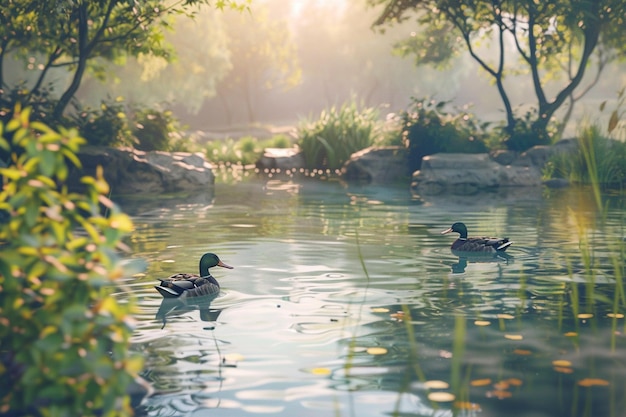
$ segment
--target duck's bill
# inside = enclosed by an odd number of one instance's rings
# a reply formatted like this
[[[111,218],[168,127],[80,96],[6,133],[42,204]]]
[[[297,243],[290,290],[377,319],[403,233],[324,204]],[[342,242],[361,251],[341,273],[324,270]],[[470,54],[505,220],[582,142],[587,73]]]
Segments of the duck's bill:
[[[219,261],[217,265],[218,266],[229,269],[234,269],[234,267],[226,264],[221,261]]]
[[[452,228],[449,228],[441,232],[441,234],[446,234],[452,232]]]

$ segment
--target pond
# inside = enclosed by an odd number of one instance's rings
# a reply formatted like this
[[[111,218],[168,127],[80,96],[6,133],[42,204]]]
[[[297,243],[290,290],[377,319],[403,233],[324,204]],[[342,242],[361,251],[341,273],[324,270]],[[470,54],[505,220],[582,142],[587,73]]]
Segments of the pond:
[[[624,272],[624,195],[605,195],[606,211],[598,211],[589,189],[547,190],[535,189],[466,196],[414,196],[403,186],[346,186],[334,181],[293,181],[249,179],[235,184],[217,184],[212,191],[191,196],[121,199],[120,204],[133,218],[137,228],[128,241],[135,258],[147,261],[147,271],[126,282],[118,297],[136,296],[137,310],[133,349],[145,358],[144,376],[156,391],[136,409],[137,415],[158,416],[402,416],[622,416],[626,405],[626,364]],[[235,269],[211,269],[223,287],[220,296],[194,305],[165,305],[154,287],[158,279],[179,272],[197,272],[199,256],[210,250]],[[504,257],[460,258],[450,252],[454,236],[439,234],[457,220],[465,222],[471,235],[507,236],[514,242]]]

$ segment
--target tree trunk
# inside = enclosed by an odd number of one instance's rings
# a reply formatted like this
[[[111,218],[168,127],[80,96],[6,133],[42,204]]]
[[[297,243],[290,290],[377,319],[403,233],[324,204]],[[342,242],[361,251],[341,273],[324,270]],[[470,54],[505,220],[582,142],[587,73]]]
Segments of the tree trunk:
[[[85,3],[81,3],[78,7],[78,12],[79,16],[78,23],[78,58],[77,67],[71,82],[69,86],[62,95],[53,112],[53,117],[57,119],[61,118],[66,108],[77,91],[80,86],[87,64],[87,60],[89,55],[88,34],[89,29],[88,24],[87,7]]]

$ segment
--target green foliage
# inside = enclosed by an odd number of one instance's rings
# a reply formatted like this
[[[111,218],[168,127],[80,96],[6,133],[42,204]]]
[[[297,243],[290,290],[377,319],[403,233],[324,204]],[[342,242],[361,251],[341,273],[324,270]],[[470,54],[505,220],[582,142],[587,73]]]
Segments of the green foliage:
[[[513,149],[523,149],[524,143],[536,140],[547,142],[548,123],[560,107],[567,101],[572,103],[595,84],[608,63],[623,57],[626,33],[623,17],[626,13],[626,2],[615,0],[580,1],[575,2],[560,0],[539,2],[534,0],[504,2],[488,0],[477,0],[470,2],[442,0],[406,1],[398,0],[367,0],[372,5],[381,6],[381,13],[374,25],[390,24],[415,17],[419,26],[413,39],[400,43],[397,47],[403,55],[414,54],[418,63],[442,65],[458,51],[466,51],[493,80],[501,99],[506,116],[507,131],[512,137]],[[517,121],[505,81],[507,76],[521,72],[528,73],[536,99],[537,114],[532,122],[532,132],[525,126],[516,132]],[[583,84],[585,73],[595,63],[596,77],[587,85]],[[514,65],[506,61],[512,57]]]
[[[245,136],[237,140],[230,138],[222,140],[215,140],[211,141],[206,145],[205,152],[207,160],[217,164],[233,164],[245,166],[254,164],[262,155],[265,148],[286,148],[291,146],[291,141],[287,136],[280,134],[266,140],[261,140],[252,136]]]
[[[402,137],[409,150],[409,162],[411,170],[417,170],[421,165],[421,161],[424,156],[442,152],[453,153],[482,153],[488,150],[486,143],[489,137],[487,131],[488,123],[478,123],[475,116],[465,111],[458,111],[454,114],[444,111],[448,102],[414,98],[410,109],[400,114]]]
[[[174,131],[177,127],[177,122],[170,111],[159,111],[151,109],[141,109],[135,113],[134,117],[135,121],[133,132],[134,136],[137,140],[135,147],[141,150],[147,151],[160,150],[169,150],[170,137],[170,133]]]
[[[504,143],[509,150],[520,151],[525,151],[536,145],[550,145],[554,140],[555,134],[558,129],[557,125],[553,123],[545,128],[538,128],[535,122],[537,119],[536,111],[530,111],[525,114],[524,118],[517,118],[512,132],[508,134],[506,128],[502,129],[505,136]]]
[[[0,198],[0,211],[6,215],[0,225],[0,379],[0,413],[7,415],[86,416],[97,415],[132,415],[125,389],[141,367],[141,359],[129,355],[128,347],[131,331],[127,316],[132,305],[118,303],[111,295],[114,290],[113,284],[123,273],[116,254],[122,247],[121,238],[132,229],[132,223],[107,197],[109,189],[100,169],[95,177],[82,178],[85,189],[82,194],[72,193],[64,186],[73,166],[80,166],[75,154],[84,141],[75,130],[54,130],[42,123],[29,121],[30,110],[17,107],[8,123],[0,123],[0,146],[12,155],[8,167],[0,168],[4,183]]]
[[[622,186],[626,181],[626,143],[611,139],[602,134],[602,130],[598,124],[592,124],[581,129],[577,137],[578,149],[574,154],[564,154],[555,156],[548,162],[544,176],[551,178],[565,178],[575,183],[590,184],[603,187]]]
[[[70,120],[79,130],[80,135],[85,138],[90,145],[99,146],[113,146],[125,145],[129,146],[133,144],[132,133],[125,112],[125,106],[119,99],[111,103],[102,102],[99,109],[83,108],[77,105],[77,112]]]
[[[334,106],[323,111],[318,120],[306,120],[301,123],[297,130],[298,144],[302,151],[305,159],[306,169],[339,169],[349,158],[352,154],[373,144],[377,130],[378,111],[373,108],[365,108],[361,109],[353,99],[338,108]]]

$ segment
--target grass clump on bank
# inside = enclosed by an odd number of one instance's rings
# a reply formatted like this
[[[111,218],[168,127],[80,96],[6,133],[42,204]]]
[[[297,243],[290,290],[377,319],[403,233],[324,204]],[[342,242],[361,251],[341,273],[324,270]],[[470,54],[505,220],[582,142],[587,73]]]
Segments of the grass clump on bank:
[[[333,106],[328,109],[323,110],[317,120],[308,119],[301,122],[297,130],[298,145],[304,154],[306,169],[326,169],[335,170],[340,168],[350,157],[353,153],[366,148],[372,145],[377,132],[379,112],[373,108],[361,108],[353,99],[339,107]]]

